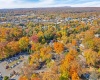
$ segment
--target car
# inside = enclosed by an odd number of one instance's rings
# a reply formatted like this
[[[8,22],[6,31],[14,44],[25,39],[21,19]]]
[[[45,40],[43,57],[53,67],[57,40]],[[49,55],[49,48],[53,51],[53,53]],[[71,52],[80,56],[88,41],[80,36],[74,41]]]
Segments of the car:
[[[1,60],[0,63],[2,62]]]
[[[3,77],[0,77],[0,80],[3,80]]]
[[[82,74],[81,77],[83,79],[88,80],[90,76],[90,74],[88,73],[84,73],[86,74]]]
[[[10,77],[14,76],[12,75],[14,74],[10,73]]]
[[[11,59],[10,62],[13,62]]]
[[[14,65],[12,65],[11,68],[14,68]]]
[[[21,63],[19,62],[18,60],[17,64]]]
[[[17,61],[16,65],[20,64],[18,63]]]
[[[2,75],[0,71],[0,78],[2,78]]]
[[[7,63],[10,63],[10,60],[8,60]]]
[[[6,69],[10,68],[8,67],[10,66],[6,66]]]
[[[22,62],[22,60],[18,61],[21,62]]]
[[[5,59],[5,61],[8,61],[8,59]]]
[[[16,67],[16,64],[14,64],[13,67]]]

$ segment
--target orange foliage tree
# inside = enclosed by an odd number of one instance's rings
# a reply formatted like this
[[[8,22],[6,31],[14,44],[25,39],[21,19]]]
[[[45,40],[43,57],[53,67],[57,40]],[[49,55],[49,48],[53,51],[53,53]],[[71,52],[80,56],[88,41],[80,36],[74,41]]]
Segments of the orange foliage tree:
[[[75,71],[72,75],[72,80],[80,80],[78,75]]]
[[[7,46],[10,51],[9,53],[12,53],[9,55],[14,55],[15,53],[20,52],[19,43],[16,41],[11,41],[13,42],[9,42],[7,45]]]
[[[27,76],[21,76],[19,80],[28,80]]]
[[[66,76],[69,76],[67,75],[71,76],[72,76],[72,75],[75,71],[77,74],[80,69],[80,67],[77,61],[76,62],[76,58],[78,54],[76,50],[72,49],[71,48],[69,52],[65,57],[65,59],[61,61],[60,70],[63,76],[64,74],[65,76],[66,70],[68,72]],[[73,63],[74,63],[74,64],[73,65]]]
[[[55,42],[54,45],[54,49],[58,55],[59,54],[64,50],[64,45],[60,42]]]

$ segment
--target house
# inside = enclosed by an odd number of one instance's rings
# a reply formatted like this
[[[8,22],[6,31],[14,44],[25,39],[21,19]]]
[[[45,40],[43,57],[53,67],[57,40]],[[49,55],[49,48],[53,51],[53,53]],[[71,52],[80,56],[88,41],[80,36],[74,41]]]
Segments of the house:
[[[82,44],[79,45],[79,46],[84,48],[85,46]]]
[[[100,38],[100,34],[95,34],[95,37]]]
[[[64,21],[69,21],[73,19],[69,17],[64,19],[66,20]]]
[[[82,44],[79,45],[80,50],[84,51],[85,50],[85,46]]]

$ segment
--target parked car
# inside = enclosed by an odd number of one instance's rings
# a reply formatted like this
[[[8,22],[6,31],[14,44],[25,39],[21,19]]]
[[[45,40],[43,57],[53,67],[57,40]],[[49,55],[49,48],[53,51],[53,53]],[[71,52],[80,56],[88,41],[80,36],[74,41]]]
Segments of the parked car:
[[[10,66],[6,66],[6,69],[10,68],[8,67]]]

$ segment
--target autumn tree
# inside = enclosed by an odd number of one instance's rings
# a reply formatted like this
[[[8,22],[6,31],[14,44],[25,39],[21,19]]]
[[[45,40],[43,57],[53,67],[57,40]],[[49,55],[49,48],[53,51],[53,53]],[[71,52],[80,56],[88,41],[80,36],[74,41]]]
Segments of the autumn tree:
[[[21,51],[19,45],[18,41],[11,41],[13,42],[9,42],[7,45],[7,47],[9,51],[10,55],[12,55],[16,54],[16,53]]]
[[[91,49],[87,49],[86,51],[85,49],[84,56],[86,59],[87,64],[89,65],[92,64],[90,65],[95,65],[95,63],[97,59],[97,53]]]
[[[37,76],[39,75],[33,74],[32,73],[31,80],[39,80],[41,79]]]
[[[30,39],[32,40],[30,41],[32,41],[36,43],[37,43],[39,39],[37,35],[32,35]]]
[[[27,37],[22,37],[21,39],[20,37],[19,43],[19,47],[23,50],[24,50],[28,47],[29,43],[29,38]]]
[[[80,80],[80,79],[77,73],[75,71],[72,75],[72,80]]]
[[[28,80],[27,76],[21,76],[19,80]]]
[[[54,49],[58,55],[59,54],[64,50],[64,45],[60,42],[55,42],[54,45]]]
[[[50,53],[52,49],[50,48],[52,47],[44,47],[40,49],[40,56],[43,61],[49,59],[51,59],[52,55]]]

